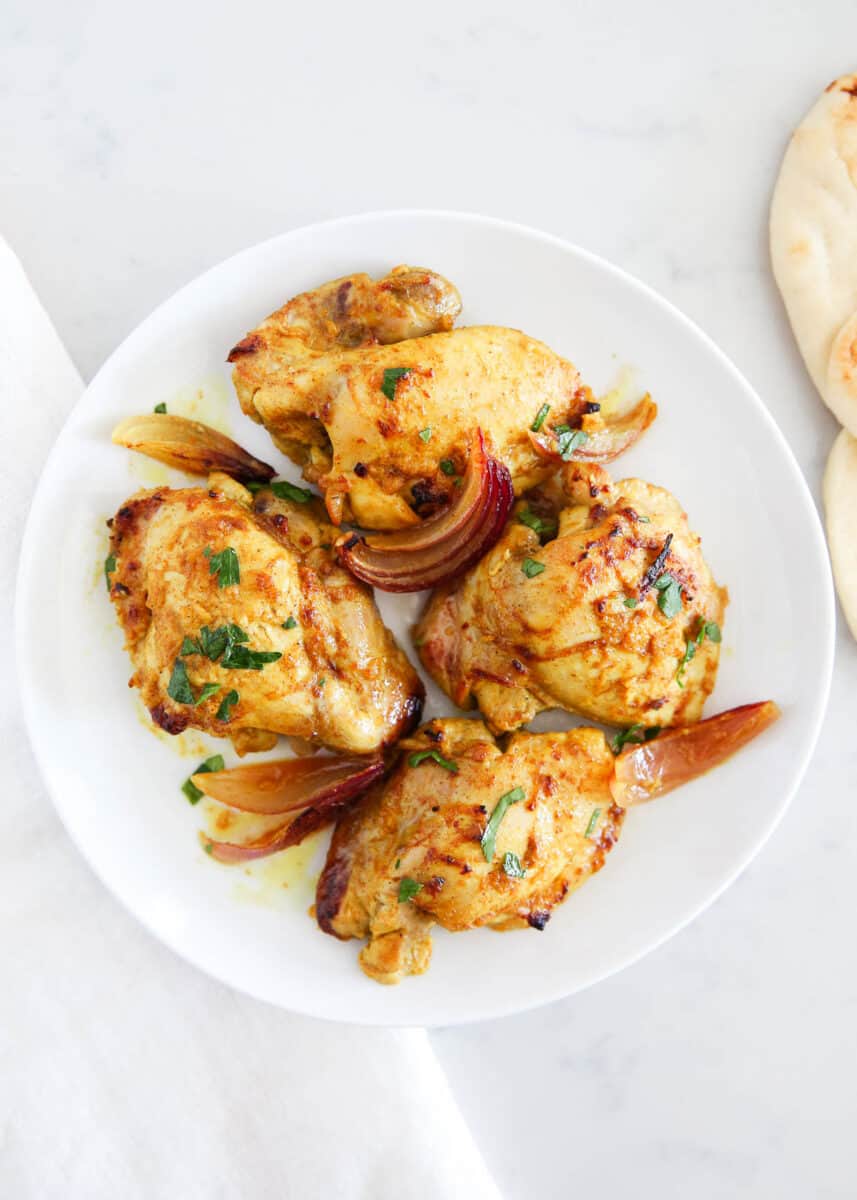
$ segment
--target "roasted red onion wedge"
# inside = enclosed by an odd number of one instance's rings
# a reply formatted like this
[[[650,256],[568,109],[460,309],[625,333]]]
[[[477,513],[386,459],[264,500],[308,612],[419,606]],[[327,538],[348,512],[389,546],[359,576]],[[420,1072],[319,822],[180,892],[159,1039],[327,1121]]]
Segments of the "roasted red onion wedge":
[[[568,460],[604,463],[611,461],[633,445],[654,420],[657,414],[657,406],[647,393],[634,407],[613,421],[607,421],[604,427],[588,432],[586,441],[573,450]],[[537,433],[529,432],[530,442],[537,454],[545,460],[559,464],[563,461],[558,446],[556,437],[550,429]]]
[[[653,799],[701,775],[725,761],[778,719],[781,711],[773,701],[766,701],[734,708],[695,724],[666,731],[647,743],[626,747],[617,757],[611,789],[615,802],[623,808]]]
[[[114,428],[112,435],[113,442],[191,474],[205,476],[214,471],[220,471],[236,479],[267,483],[276,473],[273,467],[257,459],[231,439],[201,422],[166,413],[153,413],[142,416],[127,418]]]
[[[387,592],[413,592],[436,586],[461,574],[488,551],[503,531],[514,500],[511,477],[505,465],[487,454],[482,433],[477,431],[460,493],[447,508],[415,527],[390,533],[341,536],[336,543],[339,556],[357,578]]]
[[[229,770],[193,775],[193,781],[209,798],[244,812],[265,815],[289,814],[286,821],[249,842],[242,844],[217,841],[201,835],[206,850],[220,862],[233,863],[263,857],[300,842],[306,836],[331,820],[341,808],[383,775],[385,767],[382,759],[337,759],[328,757],[315,759],[293,759],[241,766]]]
[[[343,805],[337,804],[321,809],[306,809],[288,821],[251,842],[240,844],[214,840],[200,833],[200,840],[207,853],[221,863],[231,865],[266,857],[299,843],[311,833],[333,821]]]
[[[337,803],[356,794],[383,773],[384,767],[381,759],[325,757],[295,758],[243,765],[229,769],[192,776],[193,782],[204,794],[221,803],[244,812],[268,815],[285,814],[330,802]]]

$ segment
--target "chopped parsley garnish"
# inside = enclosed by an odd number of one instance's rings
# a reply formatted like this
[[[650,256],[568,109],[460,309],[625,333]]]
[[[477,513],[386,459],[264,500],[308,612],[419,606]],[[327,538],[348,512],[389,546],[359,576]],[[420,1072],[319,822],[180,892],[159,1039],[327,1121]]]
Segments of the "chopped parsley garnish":
[[[707,638],[714,643],[721,643],[721,632],[719,626],[716,622],[707,622],[703,621],[695,638],[687,639],[684,655],[680,661],[675,678],[680,688],[684,688],[684,674],[686,666],[694,657],[697,650]]]
[[[232,644],[248,642],[250,638],[241,628],[234,624],[227,624],[217,627],[213,630],[207,625],[201,627],[198,640],[187,637],[184,638],[180,651],[180,656],[184,657],[200,654],[215,662]]]
[[[110,593],[112,585],[111,584],[110,575],[116,571],[117,567],[117,563],[116,556],[111,553],[106,557],[104,564],[104,572],[108,593]]]
[[[509,807],[513,804],[524,800],[526,795],[522,787],[518,786],[501,796],[490,816],[481,839],[481,846],[485,860],[490,863],[494,857],[496,838],[501,824]]]
[[[271,651],[260,651],[251,649],[245,645],[232,642],[227,647],[220,662],[221,667],[230,669],[253,670],[262,670],[265,664],[275,662],[282,657],[281,652]]]
[[[194,705],[195,699],[188,676],[186,667],[181,658],[176,658],[167,690],[167,695],[177,703]]]
[[[514,852],[507,852],[504,857],[502,866],[505,874],[510,877],[515,878],[522,878],[526,875],[526,871],[522,866],[519,858]]]
[[[203,684],[201,691],[199,695],[194,702],[194,706],[198,706],[222,689],[220,683],[207,682]]]
[[[419,431],[419,435],[418,435],[423,442],[426,443],[431,439],[432,433],[432,427],[427,427]]]
[[[294,502],[303,504],[307,503],[313,499],[313,492],[309,489],[303,488],[284,480],[279,480],[268,484],[271,490],[277,498],[281,499],[290,500]]]
[[[261,670],[266,663],[274,662],[282,657],[282,652],[254,650],[248,647],[249,636],[236,624],[225,624],[212,630],[207,626],[202,627],[197,640],[185,636],[180,649],[180,658],[176,660],[176,665],[181,667],[187,677],[181,658],[194,655],[201,655],[214,662],[219,660],[221,666],[228,669],[244,669]],[[190,703],[194,701],[185,700],[179,702]],[[173,673],[175,679],[176,673],[175,667]]]
[[[670,619],[682,611],[681,586],[673,575],[667,572],[661,575],[654,584],[659,593],[657,599],[658,606],[664,616]]]
[[[661,727],[655,726],[645,728],[640,724],[636,724],[618,733],[614,739],[611,747],[614,754],[618,754],[626,744],[641,744],[649,741],[656,737],[661,731]]]
[[[622,602],[625,607],[629,609],[633,609],[637,607],[638,603],[637,599],[633,597],[626,597]]]
[[[558,450],[563,461],[569,461],[575,450],[586,443],[590,436],[584,431],[579,429],[575,430],[565,426],[555,428],[558,439]]]
[[[393,401],[396,395],[396,391],[399,380],[409,375],[414,368],[409,367],[402,368],[388,368],[384,370],[381,390],[388,400]]]
[[[254,495],[256,494],[268,485],[268,484],[255,480],[251,480],[243,483],[243,486]]]
[[[213,553],[209,550],[206,556],[209,560],[209,572],[211,576],[218,575],[218,586],[222,588],[239,585],[240,581],[240,567],[237,552],[230,546],[217,553]]]
[[[415,896],[422,890],[424,885],[409,877],[405,877],[400,880],[398,891],[398,901],[400,904],[412,901]]]
[[[286,630],[290,630],[296,627],[297,623],[296,619],[291,615],[286,621],[282,623],[282,628]]]
[[[215,773],[224,770],[224,760],[222,755],[218,754],[209,758],[200,764],[191,775],[200,774]],[[194,783],[191,776],[183,783],[181,790],[193,806],[205,795]],[[210,844],[206,848],[207,852],[211,853]]]
[[[448,476],[452,476],[456,474],[456,468],[454,462],[450,459],[442,459],[439,465],[442,472]]]
[[[179,656],[175,661],[166,693],[177,703],[198,706],[221,689],[221,685],[217,683],[204,683],[199,695],[195,697],[188,677],[186,665]]]
[[[459,769],[458,765],[453,761],[445,757],[435,748],[416,752],[410,755],[408,760],[410,767],[417,767],[422,763],[427,760],[433,761],[451,773],[457,773]]]
[[[548,403],[544,403],[540,408],[535,418],[530,427],[532,432],[538,432],[542,427],[551,407]]]
[[[592,813],[585,832],[585,837],[589,838],[595,830],[598,819],[601,814],[601,808],[595,808]]]
[[[240,698],[239,694],[236,690],[232,689],[223,698],[216,714],[216,719],[221,722],[228,722],[231,718],[231,711],[239,702]]]
[[[557,529],[557,520],[552,517],[543,518],[534,513],[528,508],[527,508],[517,514],[517,518],[520,523],[532,529],[540,535],[545,534],[555,533]]]
[[[523,560],[520,568],[527,578],[532,578],[544,572],[546,568],[544,563],[538,561],[528,557]]]
[[[161,402],[155,406],[153,410],[155,414],[167,414],[167,406],[165,402]]]

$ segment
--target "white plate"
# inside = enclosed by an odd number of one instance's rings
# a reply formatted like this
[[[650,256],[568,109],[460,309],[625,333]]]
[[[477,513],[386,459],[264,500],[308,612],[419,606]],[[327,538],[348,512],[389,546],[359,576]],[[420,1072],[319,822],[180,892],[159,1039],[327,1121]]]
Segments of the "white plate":
[[[364,215],[295,231],[241,253],[192,282],[149,317],[108,360],[77,405],[49,458],[30,515],[21,560],[17,615],[17,647],[24,707],[34,747],[56,806],[73,839],[103,881],[153,933],[192,963],[239,989],[292,1010],[340,1020],[379,1024],[448,1024],[507,1014],[570,994],[632,962],[674,933],[712,902],[758,851],[783,814],[808,764],[824,712],[832,665],[834,606],[827,555],[815,507],[788,447],[760,400],[718,349],[692,324],[650,290],[610,265],[553,237],[497,221],[457,214],[400,212]],[[629,815],[621,841],[601,873],[557,911],[545,931],[438,933],[429,974],[386,989],[368,980],[356,966],[357,943],[341,943],[320,933],[306,913],[324,842],[247,869],[222,867],[204,856],[196,836],[202,813],[185,802],[178,786],[201,756],[202,738],[154,736],[126,682],[131,671],[99,570],[106,551],[105,519],[138,487],[162,482],[151,465],[110,444],[110,430],[119,419],[166,401],[172,411],[213,419],[256,453],[298,478],[258,427],[242,416],[232,392],[225,354],[244,332],[293,294],[355,269],[380,274],[401,261],[429,266],[455,280],[465,301],[463,320],[521,327],[573,360],[598,393],[610,387],[621,373],[657,398],[661,416],[637,448],[616,464],[620,474],[638,475],[669,487],[685,505],[718,581],[731,588],[720,674],[708,714],[744,702],[774,697],[784,709],[778,726],[713,774]],[[382,611],[403,644],[420,598],[381,598]],[[452,710],[433,690],[427,715]],[[220,749],[234,763],[229,743],[210,741],[206,754]],[[177,744],[190,740],[192,758],[176,756]]]

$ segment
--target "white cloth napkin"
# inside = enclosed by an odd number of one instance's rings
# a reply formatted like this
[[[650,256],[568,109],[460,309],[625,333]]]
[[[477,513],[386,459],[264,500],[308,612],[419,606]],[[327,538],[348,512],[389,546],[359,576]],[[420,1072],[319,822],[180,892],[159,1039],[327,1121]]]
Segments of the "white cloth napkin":
[[[316,1022],[247,999],[197,973],[149,937],[98,883],[65,836],[38,775],[19,713],[12,673],[12,571],[36,478],[61,423],[82,390],[81,381],[15,257],[0,239],[0,419],[4,454],[0,478],[0,533],[5,569],[0,572],[0,660],[5,666],[0,716],[4,745],[4,817],[0,854],[0,934],[4,965],[0,982],[0,1196],[75,1200],[233,1197],[344,1200],[498,1200],[499,1194],[480,1158],[423,1031],[388,1032]],[[45,586],[51,586],[50,562],[45,563]]]

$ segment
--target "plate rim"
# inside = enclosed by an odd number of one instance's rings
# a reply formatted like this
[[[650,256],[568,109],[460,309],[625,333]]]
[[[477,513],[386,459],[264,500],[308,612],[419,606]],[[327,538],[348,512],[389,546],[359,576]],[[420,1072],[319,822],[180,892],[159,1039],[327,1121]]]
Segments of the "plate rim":
[[[13,607],[13,647],[15,670],[26,733],[43,783],[66,834],[102,886],[159,943],[221,985],[285,1011],[361,1027],[432,1028],[465,1025],[531,1011],[573,996],[628,968],[664,945],[710,908],[757,857],[788,811],[813,758],[829,703],[833,673],[836,631],[836,602],[827,544],[818,507],[792,448],[761,396],[720,346],[698,324],[643,280],[598,254],[560,236],[523,223],[471,211],[427,208],[372,209],[297,226],[243,247],[201,271],[166,297],[121,340],[86,384],[60,426],[35,482],[23,530],[17,562]],[[342,227],[413,218],[454,223],[467,222],[532,239],[587,262],[639,294],[679,324],[717,360],[756,409],[783,456],[797,484],[796,494],[809,516],[815,544],[825,565],[822,603],[816,609],[824,624],[823,652],[819,662],[819,695],[804,751],[766,827],[744,851],[720,883],[701,902],[636,951],[570,988],[562,985],[543,992],[527,1003],[499,1001],[458,1017],[419,1022],[381,1016],[357,1018],[296,1003],[285,1004],[244,983],[223,977],[190,950],[154,927],[99,870],[75,832],[62,798],[53,790],[42,756],[42,737],[38,719],[36,689],[27,672],[25,596],[32,569],[34,529],[45,492],[44,484],[72,421],[103,373],[121,363],[131,343],[155,321],[162,311],[231,262],[273,244]]]

